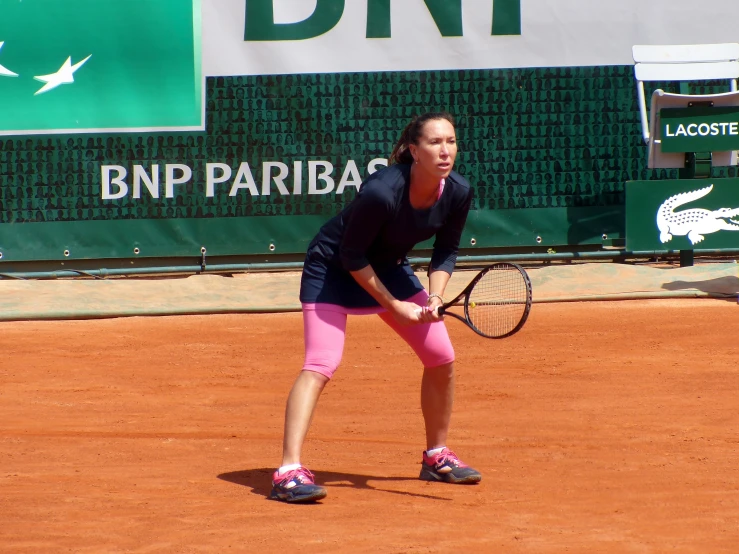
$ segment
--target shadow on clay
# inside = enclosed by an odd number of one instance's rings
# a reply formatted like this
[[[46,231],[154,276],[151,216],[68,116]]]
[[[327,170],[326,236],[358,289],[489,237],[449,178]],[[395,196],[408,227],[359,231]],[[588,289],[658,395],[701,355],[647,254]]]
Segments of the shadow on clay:
[[[697,290],[709,294],[715,298],[724,298],[728,300],[736,301],[739,294],[739,277],[729,276],[725,276],[719,278],[700,281],[675,281],[662,284],[663,289],[672,291],[685,290]]]
[[[437,500],[444,500],[449,501],[450,499],[439,496],[380,488],[375,485],[385,482],[401,482],[416,481],[420,484],[425,484],[416,478],[375,476],[325,471],[318,471],[314,473],[318,485],[325,486],[329,489],[341,487],[350,487],[373,490],[379,492]],[[219,474],[218,479],[250,488],[253,494],[268,497],[271,489],[271,480],[273,469],[267,468],[258,468]]]

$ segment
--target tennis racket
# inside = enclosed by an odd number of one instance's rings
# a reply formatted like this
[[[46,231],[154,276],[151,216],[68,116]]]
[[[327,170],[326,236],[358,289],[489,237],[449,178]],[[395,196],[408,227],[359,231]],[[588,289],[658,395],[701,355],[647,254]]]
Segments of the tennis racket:
[[[480,271],[461,293],[451,301],[438,308],[439,314],[451,316],[463,322],[479,335],[488,338],[502,338],[510,336],[520,330],[527,320],[532,304],[532,286],[529,278],[523,267],[510,263],[496,263]],[[448,309],[449,308],[462,305],[464,316]]]

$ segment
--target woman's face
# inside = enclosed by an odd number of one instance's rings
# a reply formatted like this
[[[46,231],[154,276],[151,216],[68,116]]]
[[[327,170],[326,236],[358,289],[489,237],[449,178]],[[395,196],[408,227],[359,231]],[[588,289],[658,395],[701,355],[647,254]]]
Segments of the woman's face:
[[[455,130],[453,125],[445,119],[427,121],[422,129],[422,133],[418,140],[418,144],[410,144],[410,151],[421,170],[428,174],[438,178],[446,178],[452,170],[457,153],[457,147]]]

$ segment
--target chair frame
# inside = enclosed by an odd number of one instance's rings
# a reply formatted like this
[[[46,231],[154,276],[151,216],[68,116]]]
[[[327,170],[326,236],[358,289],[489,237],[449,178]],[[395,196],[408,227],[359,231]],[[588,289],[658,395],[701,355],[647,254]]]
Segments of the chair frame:
[[[736,92],[739,75],[739,43],[725,43],[719,44],[685,45],[636,45],[631,49],[635,63],[635,72],[643,138],[648,145],[651,139],[649,120],[647,113],[644,85],[644,81],[676,81],[729,80],[731,92]]]

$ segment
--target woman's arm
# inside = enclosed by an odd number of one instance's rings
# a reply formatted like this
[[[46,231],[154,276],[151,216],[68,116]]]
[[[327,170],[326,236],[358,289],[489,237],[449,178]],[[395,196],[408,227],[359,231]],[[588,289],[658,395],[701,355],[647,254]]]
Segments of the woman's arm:
[[[393,211],[392,197],[388,190],[370,187],[360,190],[360,195],[354,200],[355,204],[341,241],[340,254],[343,266],[352,276],[382,307],[387,309],[403,326],[419,322],[419,315],[414,311],[418,308],[416,304],[400,301],[393,297],[378,277],[366,256],[367,251],[379,232],[382,226]]]
[[[358,270],[350,272],[353,277],[379,304],[390,312],[399,323],[406,325],[416,323],[423,320],[422,315],[416,312],[417,306],[416,304],[399,300],[394,298],[377,276],[372,267],[369,265]]]
[[[438,320],[442,317],[438,313],[437,309],[442,306],[444,302],[443,298],[446,286],[451,276],[446,271],[429,269],[429,286],[428,288],[429,296],[426,307],[418,316],[421,322],[430,322]]]
[[[437,234],[431,261],[428,271],[429,285],[429,299],[427,303],[427,309],[422,317],[422,321],[431,321],[439,318],[437,309],[445,303],[443,297],[448,283],[455,266],[461,236],[471,206],[472,194],[471,188],[463,200],[450,215],[446,223]]]
[[[370,263],[366,254],[393,211],[392,196],[384,187],[368,182],[362,186],[357,196],[352,202],[352,208],[346,219],[343,234],[340,241],[339,252],[342,265],[345,270],[351,272],[364,268]]]
[[[472,190],[469,189],[465,197],[461,199],[453,209],[443,227],[437,232],[433,250],[429,272],[438,270],[442,270],[451,275],[454,269],[459,248],[461,237],[471,205],[472,197]]]
[[[430,296],[427,305],[432,310],[440,306],[444,303],[443,299],[446,287],[451,276],[448,272],[441,270],[429,270],[429,292]]]

